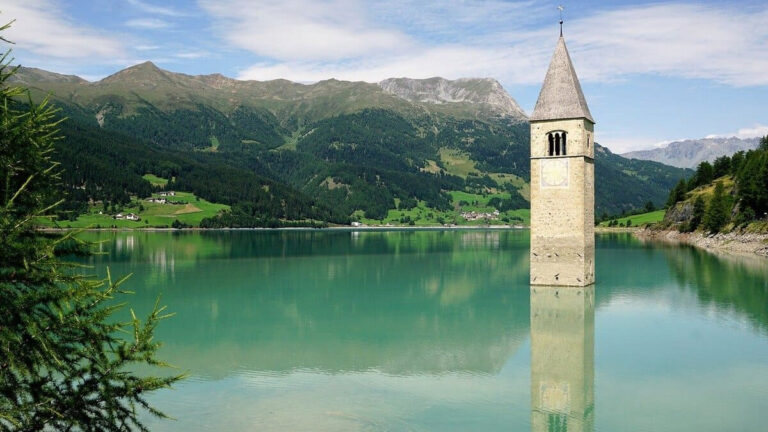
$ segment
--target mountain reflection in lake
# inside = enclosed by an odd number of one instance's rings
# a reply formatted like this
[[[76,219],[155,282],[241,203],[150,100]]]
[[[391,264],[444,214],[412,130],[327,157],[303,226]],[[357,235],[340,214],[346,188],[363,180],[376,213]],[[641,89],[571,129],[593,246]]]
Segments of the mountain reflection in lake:
[[[162,233],[87,233],[91,239],[101,239],[108,254],[90,259],[101,275],[108,264],[113,274],[135,273],[126,286],[137,292],[130,303],[139,313],[148,311],[159,294],[176,316],[160,325],[161,357],[191,373],[191,379],[151,399],[177,421],[149,420],[151,430],[605,430],[674,431],[767,430],[761,411],[768,400],[768,269],[765,262],[743,258],[721,258],[690,248],[640,243],[628,235],[598,235],[596,256],[598,285],[582,291],[583,297],[565,297],[554,303],[544,288],[535,295],[528,283],[528,231],[506,230],[422,231],[277,231]]]

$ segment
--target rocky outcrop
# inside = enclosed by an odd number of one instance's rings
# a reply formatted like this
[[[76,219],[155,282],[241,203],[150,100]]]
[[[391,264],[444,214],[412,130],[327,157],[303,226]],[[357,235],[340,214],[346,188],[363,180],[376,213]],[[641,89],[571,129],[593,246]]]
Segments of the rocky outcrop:
[[[740,254],[755,254],[761,256],[768,257],[768,234],[737,232],[710,234],[701,232],[683,233],[673,230],[661,230],[645,229],[636,231],[635,234],[640,240],[649,240],[688,244],[708,250]]]
[[[693,215],[693,203],[685,201],[687,202],[677,202],[674,206],[667,210],[664,216],[664,221],[667,225],[672,224],[676,224],[685,223],[691,220]]]
[[[504,89],[497,80],[489,78],[464,78],[453,80],[436,77],[427,79],[391,78],[380,82],[379,86],[386,92],[412,102],[434,104],[440,105],[465,103],[476,104],[486,108],[488,113],[523,121],[527,121],[527,116],[514,99]]]

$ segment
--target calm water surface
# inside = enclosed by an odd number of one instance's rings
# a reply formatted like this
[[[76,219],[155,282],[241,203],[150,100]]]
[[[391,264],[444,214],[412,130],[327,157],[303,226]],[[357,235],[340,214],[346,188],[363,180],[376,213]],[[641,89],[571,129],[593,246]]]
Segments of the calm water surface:
[[[186,382],[152,396],[153,403],[178,421],[146,419],[152,430],[289,431],[391,430],[396,431],[768,431],[768,260],[749,257],[717,257],[692,248],[640,243],[628,235],[598,235],[596,257],[598,282],[593,290],[561,291],[542,288],[532,292],[528,284],[528,231],[315,231],[155,233],[88,233],[87,238],[101,240],[108,254],[91,259],[97,273],[134,274],[126,286],[136,292],[130,304],[146,314],[159,294],[176,316],[160,325],[157,337],[165,342],[160,356],[192,375]]]

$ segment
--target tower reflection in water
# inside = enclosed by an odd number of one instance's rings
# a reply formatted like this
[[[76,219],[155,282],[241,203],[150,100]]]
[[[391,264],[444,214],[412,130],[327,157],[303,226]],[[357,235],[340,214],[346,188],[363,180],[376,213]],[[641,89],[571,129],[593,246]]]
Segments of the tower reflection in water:
[[[530,298],[531,306],[531,423],[533,432],[566,432],[592,431],[594,426],[594,285],[586,287],[566,287],[532,286]]]

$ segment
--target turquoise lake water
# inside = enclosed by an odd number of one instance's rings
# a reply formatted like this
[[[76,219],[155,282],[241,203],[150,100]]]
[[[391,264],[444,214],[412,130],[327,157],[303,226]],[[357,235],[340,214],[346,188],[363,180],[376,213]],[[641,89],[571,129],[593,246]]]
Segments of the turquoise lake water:
[[[693,248],[640,242],[627,234],[597,235],[595,287],[532,290],[528,283],[529,232],[525,230],[315,231],[155,232],[88,233],[108,254],[90,259],[100,276],[108,265],[113,275],[134,273],[124,287],[136,292],[129,300],[138,313],[148,312],[158,295],[176,316],[162,323],[156,337],[164,342],[160,357],[190,374],[187,380],[150,398],[156,406],[178,420],[146,419],[151,430],[292,431],[767,431],[768,423],[768,259],[753,257],[716,256]]]

